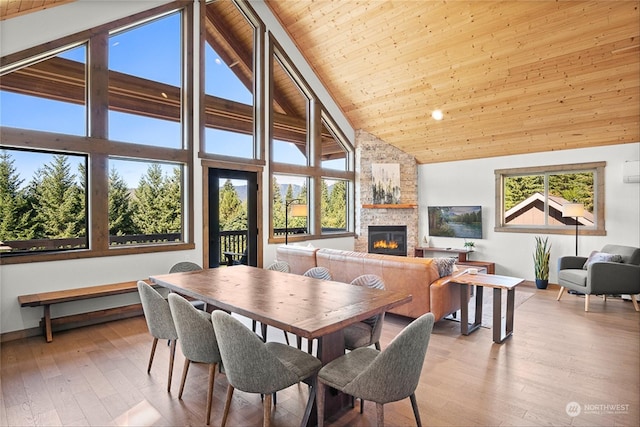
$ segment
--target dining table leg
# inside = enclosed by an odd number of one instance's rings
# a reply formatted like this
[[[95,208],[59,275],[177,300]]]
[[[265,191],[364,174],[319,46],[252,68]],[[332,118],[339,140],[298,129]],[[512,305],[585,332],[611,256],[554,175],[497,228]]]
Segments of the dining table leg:
[[[321,361],[323,366],[341,356],[345,354],[344,339],[343,330],[338,331],[318,338],[318,349],[317,356]],[[325,397],[325,404],[324,409],[325,419],[329,419],[338,415],[343,411],[351,408],[351,401],[350,396],[331,388],[326,390]],[[317,425],[317,411],[315,402],[309,418],[308,426],[313,426]]]

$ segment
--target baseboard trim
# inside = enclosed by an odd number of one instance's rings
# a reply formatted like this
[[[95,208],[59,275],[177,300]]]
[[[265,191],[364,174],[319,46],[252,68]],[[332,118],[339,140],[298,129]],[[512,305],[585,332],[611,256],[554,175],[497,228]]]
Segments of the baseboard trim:
[[[86,326],[98,324],[135,317],[142,316],[143,313],[141,304],[134,304],[126,306],[67,316],[52,319],[52,327],[53,331],[61,331]],[[21,330],[8,332],[0,334],[0,343],[6,342],[38,336],[44,337],[43,327],[34,327]]]

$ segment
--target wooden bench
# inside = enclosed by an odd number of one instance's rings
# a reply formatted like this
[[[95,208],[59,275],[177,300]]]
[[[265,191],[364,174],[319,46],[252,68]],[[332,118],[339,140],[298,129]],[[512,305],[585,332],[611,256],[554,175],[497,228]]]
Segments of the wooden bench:
[[[132,317],[143,314],[141,303],[133,304],[122,307],[117,307],[80,314],[65,316],[52,319],[50,312],[50,305],[93,298],[138,292],[136,280],[126,282],[47,292],[19,296],[18,300],[22,308],[44,306],[44,315],[41,324],[44,328],[44,333],[47,342],[52,342],[52,326],[67,324],[77,324],[83,322],[93,322],[97,319],[108,320],[118,318]]]

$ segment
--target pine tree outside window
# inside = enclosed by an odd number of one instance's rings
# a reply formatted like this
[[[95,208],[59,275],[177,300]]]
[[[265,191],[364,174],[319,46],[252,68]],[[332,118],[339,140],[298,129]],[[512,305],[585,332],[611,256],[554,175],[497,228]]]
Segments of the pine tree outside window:
[[[2,254],[2,264],[186,249],[193,249],[193,230],[186,226],[193,223],[193,208],[185,203],[193,198],[186,171],[191,169],[193,132],[184,124],[192,121],[192,105],[184,105],[183,99],[193,100],[193,95],[184,96],[191,86],[184,87],[185,60],[193,49],[191,23],[184,19],[192,5],[177,10],[175,4],[167,4],[101,27],[79,33],[12,55],[12,63],[3,58],[0,86],[2,144],[0,148],[0,240],[13,249]]]

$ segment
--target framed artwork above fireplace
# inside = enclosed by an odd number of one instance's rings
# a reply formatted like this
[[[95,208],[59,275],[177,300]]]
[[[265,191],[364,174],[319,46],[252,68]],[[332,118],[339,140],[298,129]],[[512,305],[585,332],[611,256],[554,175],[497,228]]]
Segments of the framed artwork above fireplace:
[[[400,165],[396,163],[372,163],[372,184],[373,204],[400,204]]]

